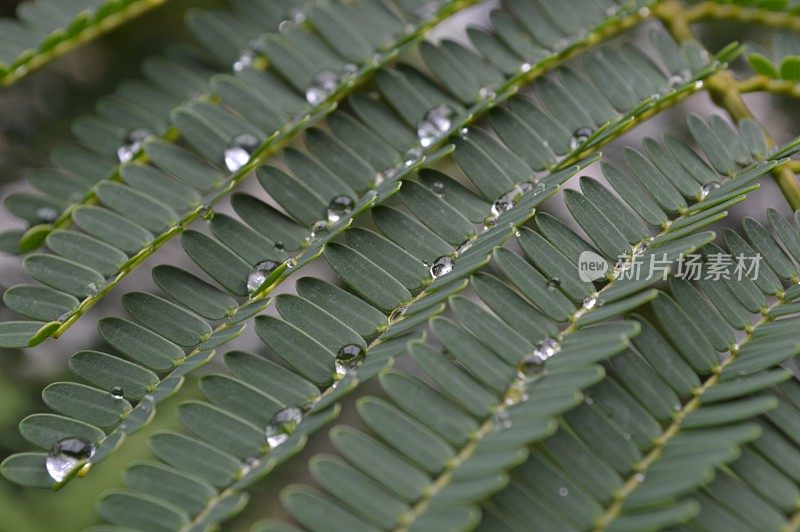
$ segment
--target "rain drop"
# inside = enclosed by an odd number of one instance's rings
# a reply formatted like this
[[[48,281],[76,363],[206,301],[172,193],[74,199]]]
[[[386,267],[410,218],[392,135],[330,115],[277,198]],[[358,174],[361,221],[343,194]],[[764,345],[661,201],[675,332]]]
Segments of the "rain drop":
[[[512,424],[508,411],[504,409],[497,412],[495,416],[495,421],[497,428],[502,430],[510,428]]]
[[[514,194],[508,193],[502,196],[497,200],[493,204],[491,208],[492,216],[496,218],[508,211],[514,206]]]
[[[264,51],[263,47],[258,40],[251,40],[242,51],[240,55],[234,63],[232,69],[236,72],[240,72],[247,68],[250,68],[260,56],[264,55]]]
[[[333,198],[329,203],[327,210],[327,219],[329,223],[333,224],[338,222],[343,217],[347,216],[352,210],[354,206],[354,202],[353,199],[346,195],[340,195]]]
[[[93,282],[89,282],[86,286],[86,288],[89,297],[93,297],[97,295],[100,291],[100,289],[97,284]]]
[[[594,131],[591,127],[583,126],[576,129],[570,139],[569,144],[570,150],[575,150],[581,146],[585,142],[590,138]]]
[[[648,244],[645,242],[639,242],[634,245],[634,246],[632,250],[632,256],[635,256],[634,257],[643,255],[648,249]]]
[[[93,455],[95,451],[94,445],[78,438],[67,438],[60,441],[52,448],[47,457],[45,463],[48,474],[57,482],[61,482],[82,462],[88,461]]]
[[[524,358],[522,364],[522,373],[527,377],[532,376],[540,372],[544,362],[559,352],[561,348],[557,340],[553,338],[546,338],[537,344],[533,352]]]
[[[561,487],[558,489],[558,493],[561,497],[565,497],[569,495],[569,490],[565,487]]]
[[[529,62],[525,62],[521,63],[520,68],[519,67],[520,72],[525,73],[529,72],[532,68],[532,64]]]
[[[489,230],[497,225],[497,221],[495,216],[486,216],[483,221],[484,229],[484,231]]]
[[[285,248],[283,241],[276,241],[274,244],[274,248],[279,251],[283,251]]]
[[[359,366],[365,355],[364,349],[360,346],[356,344],[349,344],[342,347],[338,352],[336,357],[335,366],[336,374],[342,377]]]
[[[58,217],[59,213],[57,209],[53,207],[48,206],[44,206],[36,209],[35,214],[40,223],[45,223],[49,224],[55,221]]]
[[[272,260],[266,260],[257,263],[249,273],[247,281],[247,287],[248,293],[253,294],[266,280],[271,273],[278,267],[279,263]]]
[[[634,479],[638,482],[640,483],[645,481],[645,474],[641,473],[637,473],[634,475]]]
[[[454,260],[449,256],[443,256],[436,259],[433,263],[430,268],[430,273],[433,279],[436,279],[445,275],[453,271],[454,265]]]
[[[492,99],[496,98],[497,94],[496,93],[496,87],[492,86],[484,86],[479,89],[479,98],[483,100]]]
[[[150,136],[151,132],[144,128],[137,128],[130,131],[126,136],[122,144],[117,150],[117,155],[120,162],[123,163],[131,161],[141,149],[146,138]]]
[[[237,135],[232,138],[224,152],[224,160],[227,169],[232,172],[236,172],[249,162],[251,156],[259,145],[259,142],[256,136],[250,133],[243,133]]]
[[[310,229],[310,233],[308,239],[309,241],[314,239],[328,231],[328,223],[324,220],[319,220],[312,225]]]
[[[124,391],[122,387],[120,386],[114,386],[111,390],[111,394],[114,398],[119,399],[120,399],[124,397]]]
[[[560,288],[561,282],[559,278],[558,277],[554,277],[550,279],[549,279],[547,283],[547,286],[548,290],[555,290],[559,288]]]
[[[417,127],[417,133],[421,146],[426,147],[430,146],[450,130],[454,113],[452,109],[446,105],[439,105],[429,110]]]
[[[701,187],[701,199],[705,199],[709,194],[719,188],[720,188],[720,183],[715,181],[711,181]]]
[[[463,242],[455,248],[455,253],[459,256],[471,248],[475,241],[475,238],[469,238]]]
[[[469,128],[465,127],[464,127],[459,130],[459,138],[463,141],[464,141],[468,140],[469,136]]]
[[[404,164],[406,167],[410,166],[416,162],[422,155],[422,151],[418,148],[411,148],[405,152],[404,157]]]
[[[309,104],[313,106],[318,105],[328,98],[336,89],[340,82],[339,75],[330,70],[324,70],[315,75],[310,84],[306,92],[306,99]]]
[[[303,414],[300,408],[293,406],[289,406],[276,413],[266,427],[266,439],[271,450],[285,442],[303,420]]]
[[[261,465],[261,460],[256,456],[252,456],[246,458],[242,463],[239,474],[240,478],[245,476],[251,472],[252,470]]]
[[[596,292],[583,299],[582,306],[582,310],[587,311],[592,309],[598,305],[599,298]]]
[[[445,189],[445,184],[440,181],[434,181],[429,186],[431,191],[438,195],[442,195]]]

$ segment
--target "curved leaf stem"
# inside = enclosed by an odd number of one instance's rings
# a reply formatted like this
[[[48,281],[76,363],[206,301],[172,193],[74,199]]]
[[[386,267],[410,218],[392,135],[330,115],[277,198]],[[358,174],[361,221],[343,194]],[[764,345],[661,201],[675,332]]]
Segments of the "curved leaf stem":
[[[697,22],[705,20],[730,20],[738,22],[760,24],[772,27],[800,31],[800,16],[784,12],[754,7],[749,7],[732,4],[723,4],[717,1],[706,1],[686,9],[686,21],[691,22]]]

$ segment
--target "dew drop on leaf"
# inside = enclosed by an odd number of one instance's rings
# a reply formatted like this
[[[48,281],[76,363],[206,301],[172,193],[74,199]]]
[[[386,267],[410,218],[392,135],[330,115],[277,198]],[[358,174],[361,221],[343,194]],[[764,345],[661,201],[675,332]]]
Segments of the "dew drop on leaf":
[[[77,438],[67,438],[60,441],[52,448],[47,457],[45,463],[48,474],[57,482],[63,481],[69,474],[73,470],[82,463],[90,459],[95,451],[95,445]]]
[[[523,359],[522,366],[522,373],[528,377],[538,374],[541,370],[544,362],[559,352],[561,348],[559,342],[554,338],[545,338],[536,345],[533,351]]]
[[[306,92],[306,100],[310,105],[315,106],[321,103],[329,97],[336,89],[340,83],[340,79],[338,74],[330,70],[325,70],[316,74],[313,78]]]
[[[360,346],[356,344],[349,344],[343,346],[338,352],[336,357],[335,366],[336,374],[343,377],[350,371],[354,370],[359,366],[365,355],[364,349]]]
[[[224,151],[224,160],[227,169],[232,172],[236,172],[249,162],[250,158],[260,144],[255,135],[248,133],[243,133],[233,137]]]
[[[451,129],[454,112],[448,105],[438,105],[429,110],[418,125],[417,130],[418,139],[422,147],[429,147]]]
[[[443,256],[436,259],[433,263],[430,268],[430,273],[433,279],[436,279],[445,275],[453,271],[454,266],[455,262],[450,256]]]
[[[333,224],[338,222],[343,217],[347,216],[352,210],[354,206],[354,202],[353,199],[346,195],[340,195],[333,198],[329,203],[327,210],[327,219],[329,223]]]
[[[591,127],[583,126],[576,129],[570,139],[569,144],[570,150],[575,150],[579,147],[590,138],[594,131]]]
[[[270,421],[266,428],[266,439],[271,450],[285,442],[303,420],[303,413],[301,409],[295,406],[289,406],[276,413]]]
[[[48,224],[54,222],[58,217],[59,212],[55,207],[44,206],[39,208],[35,210],[35,215],[39,222]]]
[[[124,394],[124,389],[120,386],[114,386],[111,390],[111,394],[114,398],[119,399],[123,398]]]
[[[131,161],[141,149],[146,138],[150,136],[151,132],[144,128],[136,128],[127,133],[126,137],[123,140],[123,142],[117,150],[117,155],[120,162],[123,163]]]
[[[720,187],[720,183],[715,181],[711,181],[701,187],[701,199],[705,199],[709,194]]]
[[[253,294],[265,281],[269,275],[271,273],[278,267],[279,263],[272,260],[265,260],[256,264],[250,272],[247,281],[247,287],[248,293]]]

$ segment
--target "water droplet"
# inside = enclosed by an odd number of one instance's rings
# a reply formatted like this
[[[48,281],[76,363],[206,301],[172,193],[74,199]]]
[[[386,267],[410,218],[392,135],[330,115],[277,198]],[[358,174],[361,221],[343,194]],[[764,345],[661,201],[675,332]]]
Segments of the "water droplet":
[[[396,167],[390,167],[378,172],[375,176],[373,183],[373,186],[378,187],[383,183],[388,180],[394,180],[400,171],[400,169]]]
[[[271,450],[285,442],[303,420],[303,413],[300,408],[293,406],[289,406],[276,413],[266,427],[266,439]]]
[[[492,215],[496,218],[508,211],[514,206],[514,194],[510,193],[506,193],[496,200],[491,207],[491,211]]]
[[[532,64],[531,63],[526,61],[526,62],[521,63],[520,68],[519,67],[520,72],[525,73],[529,72],[532,68]]]
[[[338,222],[343,217],[347,216],[352,210],[355,203],[353,199],[346,195],[340,195],[333,198],[329,203],[327,210],[327,219],[329,223],[333,224]]]
[[[61,482],[77,467],[83,462],[91,459],[95,451],[95,445],[77,438],[67,438],[60,441],[50,450],[45,463],[48,474],[57,482]]]
[[[522,373],[526,376],[532,376],[540,372],[541,368],[545,361],[561,351],[560,345],[555,338],[546,338],[535,346],[534,351],[523,359],[522,366]]]
[[[496,93],[496,86],[488,85],[489,86],[484,86],[479,89],[479,98],[483,100],[492,99],[496,98],[497,94]]]
[[[437,0],[432,0],[432,1],[421,3],[413,10],[413,16],[418,22],[427,21],[433,19],[438,13],[441,7],[441,2]]]
[[[488,230],[496,226],[497,222],[496,217],[492,216],[486,216],[483,221],[484,229],[484,230]]]
[[[327,221],[323,220],[319,220],[312,225],[310,229],[310,234],[307,240],[311,241],[319,236],[328,232],[328,225]]]
[[[72,314],[72,310],[68,310],[58,316],[57,321],[62,322],[62,323],[69,319]]]
[[[565,497],[569,495],[569,490],[565,487],[561,487],[558,489],[558,493],[561,497]]]
[[[593,309],[597,304],[599,300],[598,294],[596,292],[584,298],[582,304],[582,310],[587,311]]]
[[[455,253],[459,256],[471,248],[475,241],[475,238],[469,238],[463,242],[455,248]]]
[[[214,215],[214,211],[210,208],[206,206],[203,206],[199,212],[199,216],[203,219],[208,221],[212,219]]]
[[[495,416],[495,423],[497,428],[503,430],[510,428],[512,426],[512,422],[509,414],[507,410],[503,409],[498,411]]]
[[[325,70],[316,74],[306,92],[306,99],[309,104],[313,106],[318,105],[327,99],[336,89],[340,82],[339,75],[330,70]]]
[[[635,256],[634,257],[643,255],[648,249],[648,244],[645,242],[639,242],[634,245],[634,246],[632,250],[632,256]]]
[[[49,224],[53,222],[58,218],[59,212],[56,208],[48,206],[43,206],[36,209],[35,214],[40,223],[45,223]]]
[[[243,133],[237,135],[232,138],[224,152],[224,160],[227,169],[232,172],[236,172],[249,162],[251,156],[259,145],[259,142],[256,136],[250,133]]]
[[[283,241],[276,241],[274,244],[274,248],[279,251],[283,251],[285,248]]]
[[[430,190],[436,194],[438,195],[442,195],[445,189],[445,184],[440,181],[433,181],[429,186]]]
[[[120,162],[123,163],[131,161],[141,149],[146,138],[152,134],[150,131],[144,128],[137,128],[128,132],[121,145],[117,150],[117,155]]]
[[[418,125],[417,130],[418,138],[422,147],[427,147],[431,145],[449,131],[452,124],[452,120],[454,112],[448,105],[438,105],[429,110]]]
[[[87,292],[89,297],[93,297],[97,295],[100,291],[100,289],[96,283],[92,282],[91,282],[86,285]]]
[[[638,11],[639,16],[643,18],[647,18],[650,14],[650,10],[649,8],[645,6],[646,7],[641,7]]]
[[[281,21],[279,24],[279,31],[284,32],[284,33],[288,31],[293,27],[303,24],[305,22],[306,18],[305,14],[301,8],[297,7],[289,11],[289,18]]]
[[[555,290],[559,288],[560,288],[561,282],[559,278],[558,277],[554,277],[550,279],[549,279],[547,283],[547,288],[550,290]]]
[[[247,291],[252,295],[266,280],[270,273],[271,273],[278,267],[279,263],[272,260],[265,260],[256,264],[250,272],[247,281]]]
[[[365,351],[360,345],[354,344],[349,344],[342,347],[338,352],[336,357],[335,366],[336,374],[343,377],[349,372],[355,370],[359,366],[365,355]]]
[[[286,265],[287,269],[291,269],[295,267],[297,264],[297,260],[295,257],[291,257],[286,261]]]
[[[634,475],[634,479],[638,482],[644,482],[646,478],[644,473],[637,473]]]
[[[672,75],[668,78],[668,83],[673,89],[678,87],[682,85],[688,81],[691,77],[691,72],[685,68],[679,72]]]
[[[404,157],[404,166],[408,167],[415,163],[422,155],[422,150],[418,148],[411,148],[405,152]]]
[[[570,150],[575,150],[581,146],[585,142],[590,138],[594,131],[593,128],[587,126],[583,126],[576,129],[570,139],[569,144]]]
[[[233,70],[236,72],[240,72],[247,68],[251,68],[259,56],[264,56],[264,48],[258,40],[254,39],[249,42],[241,52],[239,56],[233,64]]]
[[[629,441],[632,439],[632,435],[628,432],[624,432],[623,434],[623,438],[628,441]]]
[[[115,398],[120,399],[124,397],[124,391],[122,387],[120,386],[114,386],[111,390],[111,395]]]
[[[469,136],[469,129],[466,127],[464,127],[459,130],[459,138],[463,141],[464,141],[468,140]]]
[[[359,67],[352,63],[348,63],[343,66],[342,70],[343,74],[343,77],[350,79],[355,77],[359,71]]]
[[[240,478],[245,476],[251,472],[252,470],[261,465],[261,460],[256,456],[250,456],[245,459],[242,463],[239,473]]]
[[[454,260],[449,256],[443,256],[436,259],[433,263],[430,268],[430,273],[433,279],[436,279],[445,275],[453,271],[454,265]]]
[[[696,80],[694,84],[694,88],[695,90],[699,90],[703,88],[704,85],[704,81],[702,80]]]
[[[720,188],[720,182],[713,181],[706,184],[701,187],[701,199],[705,199],[709,194],[719,188]]]

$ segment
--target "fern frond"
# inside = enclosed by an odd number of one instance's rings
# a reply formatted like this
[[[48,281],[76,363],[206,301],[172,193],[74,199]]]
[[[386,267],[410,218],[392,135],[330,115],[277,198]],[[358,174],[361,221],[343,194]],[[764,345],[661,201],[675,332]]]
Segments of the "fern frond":
[[[155,403],[180,385],[182,374],[209,359],[210,351],[241,332],[242,321],[261,311],[271,302],[265,298],[278,282],[320,253],[323,246],[349,225],[353,212],[329,228],[329,233],[312,240],[311,245],[296,258],[283,260],[285,250],[303,246],[309,221],[324,214],[325,204],[321,202],[319,213],[306,220],[297,212],[303,212],[294,197],[309,197],[298,180],[289,179],[288,173],[273,185],[266,171],[261,174],[266,190],[281,203],[285,210],[296,217],[298,224],[252,197],[243,195],[234,196],[233,206],[247,226],[223,214],[211,218],[211,231],[219,240],[191,231],[184,233],[182,240],[189,255],[201,268],[234,296],[244,295],[251,268],[263,259],[275,260],[282,265],[265,274],[260,286],[254,286],[249,298],[239,305],[236,300],[186,272],[171,268],[157,268],[153,273],[155,281],[183,307],[210,320],[223,320],[214,329],[198,327],[193,334],[177,336],[171,328],[187,312],[156,297],[145,299],[159,310],[146,315],[127,305],[129,311],[145,328],[114,318],[105,320],[100,331],[108,341],[128,357],[156,371],[172,371],[160,381],[149,378],[135,389],[150,390]],[[525,181],[556,161],[544,159],[529,165],[478,129],[457,143],[455,158],[483,196],[483,200],[440,174],[431,172],[422,178],[429,185],[438,180],[445,201],[453,201],[452,210],[471,204],[473,212],[467,214],[471,223],[481,223],[490,212],[490,205],[498,195],[505,195],[514,184]],[[465,233],[455,238],[450,234],[435,234],[455,222],[455,217],[445,220],[430,219],[431,213],[441,209],[412,208],[420,200],[439,202],[430,192],[420,196],[424,188],[414,186],[415,195],[400,194],[423,225],[393,209],[378,209],[375,219],[382,231],[414,256],[431,264],[438,258],[451,254],[471,233]],[[606,126],[604,136],[596,136],[569,148],[571,134],[566,130],[547,131],[547,122],[538,125],[539,119],[549,117],[549,106],[540,107],[527,98],[517,97],[511,101],[511,109],[521,108],[520,116],[529,118],[529,125],[516,124],[504,125],[502,116],[497,118],[497,130],[502,139],[507,131],[509,138],[531,138],[514,148],[521,155],[530,153],[527,147],[539,143],[546,152],[554,149],[569,161],[588,149],[584,146],[596,147],[602,138],[609,139],[625,129],[617,126],[630,123],[630,118],[624,114]],[[585,87],[584,82],[571,71],[561,70],[558,78],[554,76],[536,87],[544,102],[577,101],[568,98],[569,91]],[[362,132],[374,128],[376,135],[407,128],[384,111],[382,120],[369,119],[376,116],[374,104],[372,114],[363,114]],[[139,351],[130,352],[115,337],[135,334],[143,345],[158,345],[166,341],[173,347],[157,349],[163,356],[157,361]],[[369,135],[359,134],[351,117],[344,121],[329,121],[331,128],[343,142],[357,142],[361,147]],[[390,178],[376,190],[376,195],[368,194],[356,206],[355,213],[383,201],[397,190],[397,183]],[[687,79],[684,86],[662,88],[667,94],[657,102],[663,106],[690,92],[696,83]],[[80,375],[109,392],[113,384],[94,375],[102,373],[84,365]],[[8,305],[23,312],[31,312],[37,308],[28,297],[9,297]],[[122,431],[113,431],[99,447],[114,446],[122,433],[139,429],[139,423],[126,423]],[[387,153],[387,159],[376,166],[382,168],[399,158],[399,152],[377,143],[378,149],[371,149],[366,153]],[[469,274],[471,261],[461,260],[447,279],[454,279],[459,272]],[[578,170],[580,166],[555,174],[552,178],[555,186]],[[385,307],[380,301],[367,298],[373,304],[390,315],[399,305]],[[492,235],[487,248],[476,255],[475,267],[496,242]],[[312,163],[312,159],[302,158],[299,152],[293,156],[301,169]],[[352,101],[357,114],[370,100],[360,98]],[[503,225],[516,219],[503,215],[496,221],[504,231],[509,232]],[[385,266],[380,260],[380,253],[371,252],[367,260]],[[114,359],[107,355],[99,357],[95,363],[102,366]],[[149,414],[152,405],[146,402],[134,408]],[[277,184],[283,187],[296,186],[297,192],[280,193]],[[485,168],[502,168],[501,176],[487,174]],[[177,344],[193,346],[185,358]],[[244,244],[255,242],[260,251],[254,255],[251,248]],[[273,249],[277,256],[263,256],[264,249]],[[419,234],[430,233],[424,244],[420,244]],[[401,174],[416,168],[403,163]],[[597,95],[593,101],[597,107],[601,101]],[[589,113],[577,107],[575,113]],[[661,82],[666,83],[667,76],[661,75]],[[280,240],[284,250],[275,247]],[[545,143],[537,130],[550,142]],[[308,171],[305,179],[314,179]],[[475,246],[475,253],[485,246]],[[138,401],[142,394],[131,396]],[[407,327],[413,322],[407,321],[402,325]],[[450,130],[461,129],[458,124]],[[411,146],[399,145],[401,150]],[[651,98],[648,105],[656,105]]]
[[[662,292],[650,305],[654,318],[632,317],[642,325],[642,332],[632,340],[635,346],[605,363],[608,377],[587,392],[584,404],[566,415],[558,434],[535,451],[529,465],[508,489],[515,494],[501,493],[495,499],[489,511],[508,527],[516,520],[512,508],[527,507],[525,515],[543,519],[555,526],[569,522],[580,528],[659,528],[687,520],[699,511],[696,505],[680,499],[712,480],[715,470],[739,458],[739,447],[759,437],[758,427],[743,424],[779,404],[772,396],[756,394],[791,376],[789,372],[774,367],[800,353],[800,343],[790,331],[792,319],[774,321],[773,316],[796,313],[798,268],[781,247],[796,242],[800,233],[774,212],[769,214],[777,240],[762,226],[749,218],[744,225],[750,243],[732,231],[725,231],[726,250],[708,244],[703,253],[754,256],[757,249],[764,256],[757,280],[731,278],[693,283],[674,277],[670,279],[671,297]],[[774,526],[774,513],[753,511],[747,517],[759,528]],[[550,499],[562,492],[561,504],[545,508],[534,499],[543,492]],[[730,481],[723,471],[707,490]],[[746,332],[745,338],[737,341],[730,327]],[[755,325],[749,320],[753,312],[764,315]],[[767,307],[766,296],[777,297],[777,303]],[[779,279],[793,284],[786,292]],[[590,470],[598,481],[590,481]]]
[[[17,7],[16,19],[7,19],[0,22],[2,33],[0,40],[0,86],[11,85],[35,70],[78,46],[118,27],[162,4],[166,0],[80,0],[72,2],[60,2],[56,0],[35,1],[29,0]]]
[[[84,243],[64,258],[56,254],[38,254],[27,257],[23,264],[32,276],[49,287],[59,300],[67,301],[63,296],[77,298],[59,314],[50,312],[50,322],[28,322],[29,337],[25,345],[34,345],[53,335],[58,336],[147,258],[216,202],[225,197],[254,168],[311,125],[332,111],[337,102],[393,59],[401,48],[409,45],[434,24],[468,3],[458,0],[442,6],[431,20],[420,21],[412,32],[400,35],[386,50],[362,59],[364,63],[348,75],[336,76],[335,86],[328,87],[323,101],[306,102],[303,96],[317,72],[341,72],[345,66],[345,59],[337,55],[338,44],[332,44],[328,50],[316,34],[304,27],[290,28],[286,36],[273,35],[270,40],[275,46],[270,49],[276,72],[288,81],[283,81],[274,73],[245,69],[237,77],[225,76],[213,80],[216,91],[228,97],[226,109],[201,97],[172,111],[173,118],[190,149],[184,149],[163,141],[139,140],[151,163],[146,166],[122,165],[118,171],[125,184],[102,179],[83,200],[69,206],[54,225],[34,226],[26,237],[39,243],[44,239],[52,248],[52,228],[74,222],[88,238],[72,238],[73,242]],[[100,271],[86,247],[103,252],[105,271]],[[299,69],[291,58],[300,53],[308,54],[304,69]],[[243,161],[226,162],[227,154],[231,149]],[[36,205],[36,199],[16,196],[25,206]],[[231,145],[238,138],[246,138],[249,144],[239,147]],[[257,96],[261,92],[272,93],[271,101]],[[221,170],[222,162],[229,167],[229,174]],[[68,275],[49,275],[63,269]],[[327,50],[326,55],[314,54],[315,50]],[[253,117],[252,121],[242,117],[239,112]],[[394,17],[387,10],[383,17]]]

